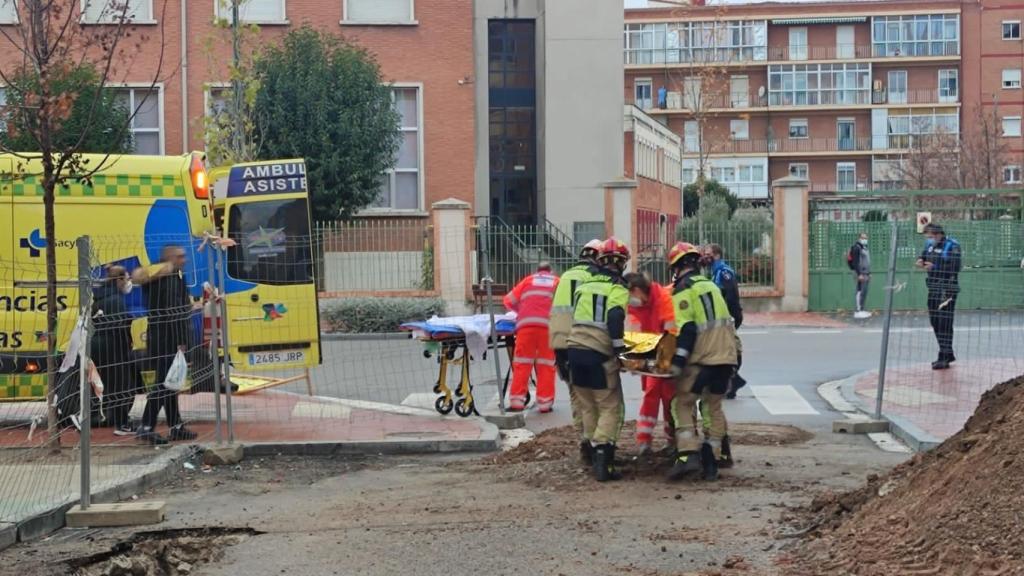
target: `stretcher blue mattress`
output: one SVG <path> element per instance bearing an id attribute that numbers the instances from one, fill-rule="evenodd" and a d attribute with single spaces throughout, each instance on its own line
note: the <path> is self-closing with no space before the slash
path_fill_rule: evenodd
<path id="1" fill-rule="evenodd" d="M 426 322 L 405 322 L 399 328 L 404 331 L 421 331 L 432 338 L 441 337 L 455 337 L 463 335 L 462 329 L 457 326 L 448 326 L 436 324 L 430 324 Z M 515 328 L 515 322 L 512 320 L 497 320 L 495 327 L 499 336 L 506 336 L 514 334 Z"/>

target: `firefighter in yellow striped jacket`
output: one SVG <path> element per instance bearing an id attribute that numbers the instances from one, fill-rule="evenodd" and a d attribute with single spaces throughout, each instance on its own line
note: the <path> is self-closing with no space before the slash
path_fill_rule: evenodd
<path id="1" fill-rule="evenodd" d="M 585 244 L 580 253 L 578 263 L 561 275 L 560 282 L 556 288 L 551 312 L 549 328 L 550 347 L 554 350 L 558 374 L 566 384 L 570 384 L 570 374 L 568 358 L 568 338 L 572 327 L 573 313 L 573 297 L 577 288 L 592 279 L 594 275 L 601 273 L 596 261 L 603 241 L 594 239 Z M 592 448 L 589 438 L 584 435 L 581 414 L 573 388 L 568 385 L 573 424 L 580 442 L 580 458 L 586 466 L 592 465 Z"/>
<path id="2" fill-rule="evenodd" d="M 605 273 L 578 287 L 574 295 L 574 308 L 573 325 L 568 340 L 569 365 L 571 372 L 571 385 L 574 389 L 584 428 L 583 433 L 593 447 L 592 468 L 596 479 L 600 482 L 622 478 L 614 468 L 615 446 L 623 423 L 624 406 L 620 375 L 621 366 L 618 356 L 625 350 L 624 333 L 629 293 L 622 276 L 630 257 L 629 248 L 615 238 L 608 238 L 602 247 L 598 260 Z"/>
<path id="3" fill-rule="evenodd" d="M 669 480 L 678 480 L 695 473 L 702 472 L 705 479 L 714 481 L 718 476 L 718 460 L 721 456 L 722 441 L 727 432 L 727 424 L 722 404 L 737 362 L 737 349 L 734 323 L 722 293 L 715 283 L 699 274 L 701 256 L 698 247 L 680 241 L 669 251 L 668 260 L 674 278 L 673 301 L 679 334 L 673 364 L 680 372 L 676 379 L 676 394 L 672 404 L 672 411 L 676 424 L 676 438 L 677 456 L 669 475 Z M 679 424 L 692 420 L 698 398 L 706 408 L 710 421 L 704 432 L 704 442 L 700 442 L 694 427 Z"/>

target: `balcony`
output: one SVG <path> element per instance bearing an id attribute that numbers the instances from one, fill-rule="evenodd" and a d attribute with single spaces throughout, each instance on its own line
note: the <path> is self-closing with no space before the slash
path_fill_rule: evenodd
<path id="1" fill-rule="evenodd" d="M 721 140 L 709 143 L 706 153 L 713 155 L 817 155 L 833 153 L 842 154 L 870 153 L 872 149 L 872 138 L 822 138 L 735 140 Z M 698 153 L 696 142 L 687 138 L 684 144 L 684 154 L 694 155 Z"/>
<path id="2" fill-rule="evenodd" d="M 767 58 L 767 48 L 763 46 L 746 46 L 740 47 L 705 48 L 629 48 L 624 50 L 624 65 L 629 66 L 653 66 L 686 67 L 741 65 L 757 62 L 765 62 Z"/>
<path id="3" fill-rule="evenodd" d="M 767 106 L 767 96 L 760 96 L 755 92 L 705 93 L 692 95 L 675 92 L 669 92 L 666 99 L 666 107 L 650 108 L 643 108 L 642 103 L 634 102 L 646 112 L 653 115 L 677 113 L 691 113 L 695 110 L 731 110 L 755 108 L 762 108 Z"/>
<path id="4" fill-rule="evenodd" d="M 957 93 L 951 93 L 934 89 L 929 90 L 920 90 L 898 91 L 894 92 L 885 90 L 872 91 L 872 104 L 908 105 L 925 104 L 955 104 L 959 102 L 959 98 Z"/>
<path id="5" fill-rule="evenodd" d="M 774 61 L 796 62 L 810 60 L 821 60 L 825 61 L 863 59 L 870 58 L 872 53 L 870 45 L 840 44 L 836 45 L 808 45 L 774 46 L 767 47 L 769 60 Z"/>
<path id="6" fill-rule="evenodd" d="M 950 133 L 933 133 L 929 134 L 891 134 L 887 136 L 875 139 L 875 143 L 884 146 L 884 150 L 893 151 L 902 151 L 913 150 L 926 151 L 933 154 L 955 153 L 959 144 L 959 135 Z M 876 150 L 880 149 L 876 145 Z"/>
<path id="7" fill-rule="evenodd" d="M 960 46 L 958 40 L 939 40 L 933 41 L 889 42 L 876 42 L 872 44 L 872 58 L 951 58 L 960 56 Z"/>

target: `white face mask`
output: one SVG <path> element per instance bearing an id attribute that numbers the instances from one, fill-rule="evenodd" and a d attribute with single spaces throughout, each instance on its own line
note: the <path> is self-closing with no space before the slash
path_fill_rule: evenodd
<path id="1" fill-rule="evenodd" d="M 121 288 L 121 293 L 125 295 L 131 293 L 134 287 L 132 282 L 129 278 L 129 280 L 125 281 Z"/>
<path id="2" fill-rule="evenodd" d="M 860 239 L 859 241 L 863 246 L 867 246 L 868 244 L 868 239 Z"/>
<path id="3" fill-rule="evenodd" d="M 629 305 L 633 307 L 640 307 L 644 305 L 643 301 L 638 298 L 634 297 L 630 297 L 629 301 Z"/>

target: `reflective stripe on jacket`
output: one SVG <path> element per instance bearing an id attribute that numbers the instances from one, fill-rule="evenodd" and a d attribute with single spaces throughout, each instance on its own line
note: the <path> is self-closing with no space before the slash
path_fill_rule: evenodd
<path id="1" fill-rule="evenodd" d="M 628 290 L 620 277 L 603 276 L 598 279 L 579 286 L 574 295 L 573 325 L 568 341 L 570 347 L 590 349 L 610 357 L 617 351 L 624 347 L 624 327 L 629 297 Z"/>
<path id="2" fill-rule="evenodd" d="M 674 289 L 673 300 L 679 336 L 676 358 L 685 358 L 687 364 L 713 365 L 735 365 L 737 361 L 737 350 L 734 323 L 721 291 L 713 282 L 702 276 L 691 274 L 678 279 Z"/>
<path id="3" fill-rule="evenodd" d="M 553 300 L 560 279 L 553 274 L 546 272 L 539 272 L 526 277 L 510 292 L 504 297 L 504 303 L 507 308 L 517 313 L 516 325 L 517 329 L 526 326 L 549 326 Z"/>

